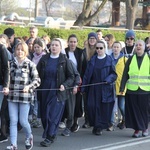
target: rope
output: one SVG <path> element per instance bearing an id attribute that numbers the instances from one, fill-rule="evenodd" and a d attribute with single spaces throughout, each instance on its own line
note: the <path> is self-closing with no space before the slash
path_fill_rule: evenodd
<path id="1" fill-rule="evenodd" d="M 79 86 L 81 89 L 81 87 L 85 87 L 97 85 L 107 84 L 107 82 L 99 82 L 101 83 L 96 83 L 84 85 Z M 35 91 L 52 91 L 56 90 L 57 91 L 61 89 L 58 88 L 55 88 L 51 89 L 35 89 Z M 24 90 L 11 90 L 8 92 L 21 92 Z M 67 90 L 72 89 L 75 87 L 69 87 L 64 90 Z M 0 91 L 0 93 L 3 93 L 3 91 Z"/>

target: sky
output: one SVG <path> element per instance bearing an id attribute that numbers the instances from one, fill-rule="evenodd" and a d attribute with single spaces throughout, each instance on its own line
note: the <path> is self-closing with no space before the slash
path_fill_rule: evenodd
<path id="1" fill-rule="evenodd" d="M 20 7 L 29 8 L 29 6 L 30 0 L 18 0 L 18 4 Z M 32 1 L 33 0 L 31 0 L 31 1 Z"/>

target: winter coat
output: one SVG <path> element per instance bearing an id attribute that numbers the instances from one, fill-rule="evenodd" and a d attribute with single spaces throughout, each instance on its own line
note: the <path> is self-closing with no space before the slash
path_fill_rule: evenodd
<path id="1" fill-rule="evenodd" d="M 116 84 L 116 95 L 120 95 L 120 87 L 121 81 L 123 74 L 124 69 L 126 61 L 127 61 L 127 58 L 123 56 L 123 57 L 120 58 L 117 63 L 115 68 L 116 68 L 117 77 Z M 124 96 L 125 94 L 126 89 L 123 93 Z"/>
<path id="2" fill-rule="evenodd" d="M 62 91 L 58 90 L 57 92 L 58 100 L 63 101 L 68 99 L 68 94 L 69 90 L 67 90 L 67 88 L 72 87 L 74 83 L 74 78 L 75 80 L 73 68 L 70 62 L 66 57 L 65 54 L 60 53 L 59 56 L 59 60 L 57 70 L 57 87 L 59 90 L 60 86 L 60 85 L 64 85 L 64 86 L 66 90 L 64 91 Z M 45 55 L 40 59 L 40 60 L 37 66 L 37 69 L 42 82 L 43 83 L 45 75 L 44 74 L 46 67 L 47 64 L 50 57 L 50 53 L 49 53 Z M 40 87 L 41 89 L 42 87 L 42 83 Z"/>
<path id="3" fill-rule="evenodd" d="M 85 51 L 77 47 L 74 52 L 75 57 L 77 62 L 77 69 L 81 77 L 82 79 L 85 72 L 87 64 L 86 55 Z M 65 49 L 66 55 L 68 59 L 69 57 L 69 53 L 68 55 L 69 51 L 69 47 Z"/>
<path id="4" fill-rule="evenodd" d="M 9 65 L 8 56 L 7 52 L 5 48 L 1 43 L 0 46 L 0 85 L 2 85 L 4 87 L 8 87 L 9 85 Z"/>
<path id="5" fill-rule="evenodd" d="M 112 58 L 110 56 L 106 55 L 106 60 L 104 66 L 102 68 L 101 75 L 100 75 L 102 79 L 102 82 L 107 83 L 105 84 L 100 85 L 102 86 L 102 94 L 101 92 L 102 98 L 102 102 L 109 102 L 114 101 L 114 97 L 115 93 L 114 92 L 114 83 L 117 77 L 117 75 L 115 71 L 115 66 L 113 64 Z M 83 85 L 87 85 L 91 83 L 93 71 L 94 71 L 95 63 L 95 61 L 97 57 L 97 55 L 94 55 L 88 63 L 87 67 L 83 80 L 83 82 L 81 90 L 82 93 L 85 92 L 89 93 L 88 92 L 88 86 L 83 87 L 85 86 Z M 90 95 L 91 97 L 93 96 L 91 95 Z"/>
<path id="6" fill-rule="evenodd" d="M 10 83 L 9 87 L 10 91 L 8 97 L 8 101 L 16 102 L 27 103 L 34 103 L 34 89 L 38 87 L 40 84 L 40 80 L 36 67 L 36 65 L 31 61 L 30 61 L 27 57 L 21 65 L 18 65 L 18 63 L 15 59 L 10 62 Z M 25 86 L 29 86 L 29 92 L 27 93 L 23 93 L 22 90 L 23 90 Z"/>

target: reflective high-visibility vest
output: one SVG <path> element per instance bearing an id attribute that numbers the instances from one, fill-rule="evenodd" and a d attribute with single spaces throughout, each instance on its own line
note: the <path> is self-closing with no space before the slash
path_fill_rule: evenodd
<path id="1" fill-rule="evenodd" d="M 134 91 L 135 91 L 139 88 L 145 91 L 150 91 L 150 60 L 147 54 L 145 54 L 141 65 L 139 70 L 138 66 L 137 59 L 136 55 L 134 55 L 131 61 L 129 68 L 128 75 L 129 73 L 129 78 L 126 85 L 127 85 L 127 89 Z"/>

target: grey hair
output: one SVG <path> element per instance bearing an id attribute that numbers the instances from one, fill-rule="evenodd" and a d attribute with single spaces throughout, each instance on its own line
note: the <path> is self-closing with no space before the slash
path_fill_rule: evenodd
<path id="1" fill-rule="evenodd" d="M 142 43 L 143 47 L 143 49 L 145 49 L 145 45 L 146 46 L 144 41 L 142 40 L 137 40 L 135 43 L 135 47 L 137 43 Z"/>

